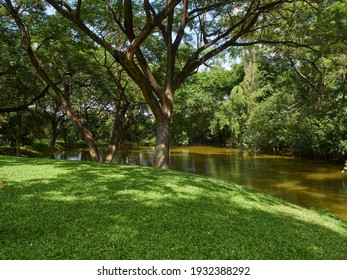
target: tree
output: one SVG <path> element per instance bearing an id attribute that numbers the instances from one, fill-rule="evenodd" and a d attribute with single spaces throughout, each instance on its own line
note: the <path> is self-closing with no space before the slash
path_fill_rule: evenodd
<path id="1" fill-rule="evenodd" d="M 248 1 L 241 0 L 205 1 L 174 0 L 160 1 L 135 1 L 130 0 L 118 1 L 74 1 L 46 0 L 50 5 L 78 29 L 111 54 L 140 88 L 146 101 L 151 109 L 156 120 L 157 128 L 154 166 L 164 168 L 169 167 L 169 149 L 171 134 L 171 122 L 173 115 L 174 94 L 177 89 L 198 67 L 230 48 L 260 44 L 284 44 L 295 47 L 307 46 L 313 42 L 310 38 L 298 36 L 293 27 L 299 26 L 293 23 L 299 22 L 301 29 L 308 27 L 313 21 L 320 6 L 325 6 L 325 1 L 254 0 Z M 147 47 L 149 42 L 159 42 L 163 49 L 159 54 L 163 62 L 164 73 L 157 75 L 152 63 L 155 53 Z M 123 39 L 121 43 L 114 45 L 114 37 Z M 190 46 L 191 51 L 187 54 L 184 46 Z M 11 4 L 11 0 L 6 0 L 8 8 Z"/>
<path id="2" fill-rule="evenodd" d="M 44 7 L 39 3 L 33 4 L 29 1 L 21 3 L 17 6 L 13 5 L 11 1 L 6 1 L 5 7 L 15 22 L 21 34 L 22 45 L 38 74 L 41 78 L 55 93 L 70 119 L 88 145 L 91 159 L 95 161 L 100 161 L 100 156 L 96 144 L 97 130 L 103 117 L 106 113 L 114 120 L 111 129 L 109 145 L 105 158 L 105 162 L 109 163 L 113 160 L 115 153 L 124 133 L 134 121 L 134 115 L 131 109 L 138 101 L 137 94 L 129 93 L 134 87 L 128 87 L 129 83 L 125 77 L 125 73 L 114 60 L 110 61 L 109 56 L 102 51 L 89 41 L 81 41 L 75 31 L 70 28 L 66 22 L 60 21 L 58 16 L 53 15 L 42 18 Z M 57 107 L 53 104 L 48 111 L 52 125 L 51 143 L 54 142 L 58 132 L 57 127 L 56 111 Z M 47 27 L 54 26 L 54 30 Z M 32 21 L 33 17 L 37 21 Z"/>
<path id="3" fill-rule="evenodd" d="M 87 7 L 92 2 L 84 1 L 63 1 L 47 0 L 58 12 L 68 19 L 93 40 L 108 51 L 118 61 L 140 88 L 156 119 L 157 127 L 156 148 L 153 166 L 165 168 L 169 167 L 169 148 L 171 132 L 171 122 L 173 115 L 174 94 L 177 88 L 200 66 L 217 55 L 229 48 L 262 43 L 284 43 L 295 45 L 294 41 L 273 39 L 266 30 L 278 26 L 281 21 L 281 10 L 286 11 L 289 4 L 294 9 L 302 9 L 305 3 L 295 6 L 291 5 L 290 1 L 281 0 L 267 1 L 194 1 L 182 0 L 155 1 L 151 2 L 146 0 L 142 2 L 142 8 L 140 1 L 115 1 L 93 2 L 93 11 L 103 18 L 98 20 L 87 17 L 91 10 Z M 156 77 L 152 70 L 150 58 L 150 50 L 145 48 L 145 42 L 154 37 L 163 43 L 162 55 L 165 62 L 165 73 L 160 77 Z M 178 58 L 182 55 L 181 48 L 185 43 L 194 48 L 181 67 L 177 67 Z M 121 50 L 109 43 L 108 38 L 116 35 L 127 39 Z M 110 31 L 109 26 L 117 26 L 115 30 Z"/>
<path id="4" fill-rule="evenodd" d="M 303 157 L 342 161 L 346 158 L 347 153 L 346 138 L 347 132 L 345 124 L 347 122 L 345 92 L 346 94 L 346 69 L 344 65 L 335 62 L 343 60 L 340 53 L 330 54 L 326 57 L 308 50 L 297 50 L 295 60 L 287 48 L 276 49 L 263 47 L 252 51 L 252 56 L 243 56 L 246 71 L 244 80 L 240 85 L 234 88 L 230 96 L 229 106 L 233 108 L 228 111 L 230 118 L 241 120 L 236 128 L 243 126 L 243 130 L 236 130 L 242 140 L 241 144 L 250 149 L 275 152 L 285 152 Z"/>
<path id="5" fill-rule="evenodd" d="M 288 93 L 292 93 L 295 101 L 292 112 L 290 114 L 291 119 L 287 134 L 289 139 L 287 139 L 290 149 L 296 155 L 327 159 L 341 160 L 347 156 L 346 128 L 345 124 L 347 120 L 346 102 L 347 82 L 346 84 L 347 70 L 346 44 L 347 12 L 346 1 L 336 0 L 316 8 L 321 12 L 316 17 L 310 16 L 310 28 L 304 28 L 298 25 L 297 32 L 315 42 L 315 49 L 298 49 L 294 51 L 284 46 L 277 46 L 268 50 L 268 54 L 287 63 L 295 73 L 296 77 L 286 78 L 287 82 L 293 80 L 292 86 L 286 85 Z"/>
<path id="6" fill-rule="evenodd" d="M 6 1 L 5 7 L 8 12 L 14 20 L 20 31 L 21 39 L 21 45 L 26 52 L 31 62 L 38 74 L 41 78 L 54 92 L 60 99 L 69 117 L 76 128 L 84 138 L 88 144 L 91 158 L 95 161 L 99 161 L 99 156 L 93 135 L 89 129 L 83 125 L 75 113 L 69 102 L 70 86 L 67 79 L 62 80 L 63 84 L 63 88 L 59 88 L 56 82 L 54 82 L 44 69 L 41 62 L 40 62 L 35 54 L 34 49 L 35 46 L 32 43 L 30 34 L 26 25 L 21 17 L 27 13 L 33 10 L 38 10 L 38 13 L 32 13 L 32 17 L 36 16 L 40 17 L 44 8 L 42 5 L 35 5 L 35 3 L 28 3 L 28 5 L 24 7 L 20 6 L 14 7 L 11 1 Z"/>
<path id="7" fill-rule="evenodd" d="M 229 111 L 228 100 L 233 97 L 229 92 L 243 80 L 243 66 L 240 64 L 236 64 L 229 70 L 225 69 L 219 66 L 199 72 L 188 78 L 184 84 L 176 91 L 175 98 L 175 102 L 174 115 L 172 127 L 173 133 L 173 142 L 180 144 L 215 143 L 222 144 L 226 144 L 230 137 L 229 128 L 231 125 L 229 116 L 232 112 Z"/>
<path id="8" fill-rule="evenodd" d="M 65 111 L 61 104 L 60 100 L 54 95 L 50 95 L 45 98 L 38 101 L 36 103 L 37 108 L 42 112 L 42 114 L 47 121 L 48 118 L 50 125 L 50 141 L 49 145 L 52 149 L 54 147 L 59 135 L 64 131 L 65 126 L 68 119 Z"/>
<path id="9" fill-rule="evenodd" d="M 6 25 L 2 11 L 0 11 L 1 16 L 0 21 L 1 25 L 0 30 L 0 46 L 1 50 L 0 59 L 0 114 L 9 115 L 5 118 L 9 121 L 3 124 L 4 127 L 11 123 L 11 127 L 3 128 L 9 134 L 5 137 L 11 138 L 11 142 L 16 148 L 16 155 L 20 156 L 20 147 L 25 137 L 26 129 L 23 125 L 23 114 L 29 110 L 29 106 L 33 105 L 36 101 L 45 97 L 50 87 L 42 85 L 42 82 L 38 79 L 36 74 L 22 49 L 16 45 L 16 32 L 13 30 L 11 25 Z"/>

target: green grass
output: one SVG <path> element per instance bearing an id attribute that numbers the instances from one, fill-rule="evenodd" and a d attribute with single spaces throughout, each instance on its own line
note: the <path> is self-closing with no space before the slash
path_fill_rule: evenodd
<path id="1" fill-rule="evenodd" d="M 35 159 L 0 156 L 0 259 L 347 259 L 347 223 L 329 215 L 302 208 L 282 201 L 220 180 L 177 172 L 150 168 L 99 164 L 86 162 L 58 161 L 43 159 Z"/>

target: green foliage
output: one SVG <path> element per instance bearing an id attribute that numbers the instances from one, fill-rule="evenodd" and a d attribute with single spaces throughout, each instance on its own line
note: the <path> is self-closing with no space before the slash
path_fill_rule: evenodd
<path id="1" fill-rule="evenodd" d="M 253 48 L 248 50 L 244 50 L 242 55 L 243 63 L 235 66 L 229 71 L 223 70 L 198 73 L 178 92 L 174 123 L 175 141 L 181 144 L 205 142 L 221 143 L 244 149 L 291 153 L 298 156 L 324 159 L 344 160 L 347 155 L 346 144 L 347 124 L 345 67 L 335 63 L 342 59 L 343 55 L 338 53 L 334 55 L 335 60 L 319 57 L 315 53 L 304 51 L 297 51 L 297 59 L 285 56 L 286 49 L 260 48 Z M 231 89 L 230 94 L 226 92 Z"/>
<path id="2" fill-rule="evenodd" d="M 36 139 L 40 139 L 45 137 L 45 119 L 41 112 L 34 109 L 30 109 L 20 113 L 18 115 L 15 113 L 9 113 L 5 115 L 0 123 L 0 138 L 3 142 L 14 146 L 16 141 L 16 134 L 18 127 L 20 132 L 21 144 L 24 145 L 31 145 Z"/>
<path id="3" fill-rule="evenodd" d="M 45 159 L 30 159 L 6 157 L 0 156 L 0 201 L 0 259 L 7 259 L 266 259 L 347 259 L 347 223 L 329 215 L 295 206 L 272 197 L 257 193 L 220 180 L 151 168 L 96 164 L 85 162 L 52 161 Z"/>
<path id="4" fill-rule="evenodd" d="M 128 127 L 137 121 L 143 121 L 145 113 L 148 118 L 142 124 L 147 127 L 149 117 L 148 110 L 138 89 L 117 64 L 112 57 L 89 40 L 84 39 L 81 32 L 73 28 L 71 24 L 56 13 L 42 15 L 44 10 L 34 8 L 29 5 L 26 12 L 21 15 L 25 23 L 28 19 L 27 26 L 30 32 L 33 49 L 45 72 L 56 84 L 63 93 L 76 116 L 84 126 L 91 130 L 97 141 L 109 141 L 117 118 L 121 118 L 117 115 L 121 107 L 129 107 L 124 118 L 120 122 L 124 127 Z M 5 51 L 0 58 L 0 90 L 4 93 L 0 97 L 0 108 L 18 106 L 26 102 L 29 98 L 38 94 L 37 90 L 43 86 L 25 54 L 21 48 L 14 22 L 7 16 L 0 31 L 4 34 L 5 41 L 0 43 Z M 28 125 L 23 121 L 23 129 L 29 130 L 31 134 L 39 135 L 38 131 L 31 130 L 40 130 L 42 138 L 61 136 L 70 141 L 79 141 L 82 137 L 72 127 L 70 123 L 59 98 L 50 90 L 45 98 L 36 102 L 38 112 L 36 126 Z M 132 129 L 134 135 L 130 135 L 124 131 L 121 140 L 139 140 L 137 136 L 142 135 L 144 130 L 138 129 L 140 125 Z M 102 28 L 103 23 L 98 13 L 88 13 L 88 22 Z M 84 1 L 84 8 L 82 12 L 87 14 L 88 7 L 103 10 L 105 15 L 104 5 L 99 5 L 92 1 Z M 14 70 L 4 68 L 8 65 L 15 65 Z M 47 122 L 39 122 L 44 114 Z M 24 2 L 16 4 L 24 6 L 29 3 Z M 29 17 L 35 18 L 35 21 L 29 21 Z M 121 94 L 125 93 L 126 98 Z M 25 119 L 29 114 L 25 114 Z"/>
<path id="5" fill-rule="evenodd" d="M 339 159 L 345 157 L 347 153 L 345 140 L 346 134 L 346 129 L 339 121 L 346 121 L 346 117 L 343 120 L 339 119 L 343 116 L 337 116 L 333 117 L 328 115 L 324 116 L 320 116 L 309 114 L 306 111 L 293 116 L 293 117 L 289 133 L 291 139 L 289 139 L 293 153 L 299 156 L 314 157 L 326 159 Z"/>
<path id="6" fill-rule="evenodd" d="M 8 16 L 2 15 L 0 19 L 0 46 L 1 50 L 0 57 L 0 108 L 9 108 L 24 105 L 32 98 L 40 93 L 40 89 L 43 89 L 42 85 L 28 59 L 24 54 L 23 50 L 20 46 L 18 38 L 16 33 L 13 29 L 12 25 L 8 23 Z M 4 10 L 2 6 L 0 6 L 0 10 Z"/>
<path id="7" fill-rule="evenodd" d="M 180 35 L 182 5 L 173 10 L 171 27 L 166 17 L 154 30 L 148 30 L 148 36 L 139 47 L 142 55 L 137 54 L 133 57 L 137 62 L 127 71 L 142 77 L 140 84 L 145 84 L 154 77 L 156 81 L 150 85 L 154 97 L 152 104 L 167 98 L 157 98 L 161 88 L 168 88 L 166 82 L 172 80 L 176 89 L 189 76 L 185 84 L 175 92 L 173 126 L 173 143 L 181 144 L 204 143 L 225 144 L 242 148 L 291 153 L 296 155 L 319 158 L 344 160 L 347 154 L 346 65 L 346 54 L 347 6 L 344 0 L 325 1 L 318 0 L 309 3 L 305 1 L 279 2 L 274 9 L 266 9 L 268 1 L 259 1 L 258 6 L 252 1 L 189 1 L 188 13 L 190 17 L 178 48 L 172 55 L 175 61 L 172 78 L 168 72 L 169 47 L 169 32 L 172 28 L 172 42 Z M 154 132 L 153 118 L 139 90 L 122 69 L 131 64 L 129 60 L 121 66 L 113 57 L 119 49 L 125 54 L 133 39 L 145 29 L 147 15 L 154 10 L 158 15 L 165 5 L 162 1 L 151 1 L 152 9 L 145 12 L 142 1 L 132 1 L 132 17 L 128 17 L 122 1 L 101 2 L 90 0 L 83 1 L 79 19 L 109 47 L 86 37 L 81 29 L 58 13 L 47 10 L 45 6 L 46 1 L 30 1 L 14 1 L 23 20 L 31 34 L 31 45 L 44 70 L 66 95 L 71 106 L 83 125 L 91 130 L 96 140 L 103 141 L 109 140 L 120 108 L 129 106 L 122 122 L 129 130 L 121 132 L 124 141 L 137 141 L 153 138 Z M 0 107 L 15 107 L 26 103 L 44 88 L 20 45 L 17 27 L 1 4 L 0 9 Z M 58 126 L 57 133 L 65 133 L 66 139 L 77 142 L 80 138 L 67 123 L 58 101 L 50 96 L 43 101 L 37 102 L 37 109 L 23 114 L 22 130 L 23 138 L 49 138 L 49 131 Z M 240 58 L 243 62 L 235 64 L 230 71 L 218 67 L 191 75 L 195 69 L 217 57 L 216 65 L 226 58 L 218 52 L 228 45 L 230 54 L 237 62 Z M 12 115 L 2 115 L 1 119 L 2 125 L 2 139 L 14 137 L 16 124 Z M 277 42 L 282 40 L 286 43 L 241 48 L 241 44 L 252 45 L 261 42 Z M 77 1 L 67 1 L 73 11 L 77 11 Z M 122 99 L 119 84 L 125 91 L 126 98 Z M 106 51 L 114 47 L 112 55 Z M 33 118 L 36 125 L 30 125 Z M 113 78 L 120 78 L 117 83 Z"/>
<path id="8" fill-rule="evenodd" d="M 247 119 L 248 111 L 248 103 L 245 97 L 243 88 L 240 86 L 235 86 L 232 90 L 229 98 L 223 101 L 219 109 L 215 112 L 212 120 L 211 121 L 210 128 L 212 133 L 215 134 L 224 129 L 230 130 L 230 138 L 228 139 L 226 144 L 235 146 L 242 145 L 242 140 L 241 138 L 244 132 L 245 128 L 245 123 Z"/>
<path id="9" fill-rule="evenodd" d="M 173 126 L 174 142 L 180 144 L 202 143 L 224 141 L 229 138 L 229 133 L 223 136 L 223 127 L 229 123 L 224 111 L 229 110 L 225 101 L 229 98 L 230 92 L 243 78 L 243 65 L 235 65 L 232 70 L 228 70 L 221 68 L 217 68 L 213 70 L 199 72 L 192 76 L 176 93 L 175 110 L 174 115 Z"/>
<path id="10" fill-rule="evenodd" d="M 292 118 L 290 110 L 292 102 L 292 97 L 286 95 L 281 92 L 277 92 L 258 105 L 253 109 L 247 122 L 247 129 L 245 139 L 246 147 L 256 150 L 271 151 L 279 152 L 288 148 L 287 136 L 288 138 L 288 126 Z"/>

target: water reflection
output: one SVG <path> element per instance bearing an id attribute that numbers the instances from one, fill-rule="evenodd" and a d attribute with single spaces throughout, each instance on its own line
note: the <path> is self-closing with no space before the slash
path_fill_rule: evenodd
<path id="1" fill-rule="evenodd" d="M 256 155 L 242 154 L 237 151 L 232 149 L 202 146 L 194 146 L 190 147 L 173 147 L 171 150 L 171 169 L 214 177 L 234 182 L 306 207 L 310 207 L 318 209 L 327 209 L 331 212 L 338 215 L 347 221 L 347 175 L 341 173 L 342 167 L 336 165 L 323 163 L 317 161 L 303 160 L 291 157 L 268 155 Z M 123 164 L 150 165 L 152 161 L 154 152 L 153 148 L 134 148 L 130 150 L 123 149 L 117 153 L 114 163 Z M 78 160 L 88 160 L 89 158 L 87 151 L 76 150 L 65 153 L 56 154 L 55 158 L 61 159 Z"/>

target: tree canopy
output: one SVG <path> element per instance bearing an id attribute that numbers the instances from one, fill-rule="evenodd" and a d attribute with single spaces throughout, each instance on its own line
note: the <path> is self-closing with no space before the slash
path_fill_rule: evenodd
<path id="1" fill-rule="evenodd" d="M 1 7 L 3 38 L 15 44 L 18 54 L 13 51 L 2 56 L 3 61 L 12 61 L 0 71 L 1 77 L 10 73 L 17 58 L 25 56 L 27 66 L 34 75 L 34 69 L 43 82 L 37 81 L 43 91 L 47 85 L 57 94 L 67 114 L 88 144 L 93 160 L 100 160 L 95 143 L 95 128 L 73 103 L 78 101 L 80 109 L 95 101 L 100 105 L 93 108 L 94 114 L 113 108 L 114 120 L 109 149 L 114 154 L 119 138 L 134 118 L 144 120 L 138 113 L 128 111 L 143 106 L 143 100 L 151 110 L 151 114 L 142 107 L 142 116 L 154 116 L 156 124 L 156 149 L 153 166 L 164 168 L 169 167 L 169 148 L 171 139 L 183 143 L 192 143 L 200 139 L 246 147 L 269 149 L 295 148 L 304 145 L 296 141 L 282 141 L 295 119 L 304 120 L 305 116 L 293 114 L 297 109 L 292 103 L 308 104 L 305 112 L 309 112 L 309 108 L 321 112 L 315 121 L 302 124 L 300 135 L 307 129 L 319 130 L 317 126 L 324 122 L 323 114 L 328 112 L 338 119 L 345 120 L 337 107 L 344 108 L 346 87 L 346 2 L 341 0 L 326 1 L 320 0 L 297 1 L 279 0 L 253 0 L 193 1 L 187 0 L 145 1 L 95 1 L 89 0 L 67 1 L 56 0 L 36 1 L 18 1 L 4 0 Z M 199 69 L 222 63 L 228 56 L 243 61 L 242 65 L 233 67 L 232 73 L 216 72 L 205 72 L 195 77 L 190 77 Z M 340 140 L 346 136 L 342 126 L 339 130 L 321 132 L 317 135 L 308 137 L 323 140 L 323 134 Z M 258 124 L 259 119 L 270 120 L 279 126 L 278 134 L 269 142 L 264 135 L 270 134 L 276 125 L 270 125 L 268 132 L 264 125 Z M 204 122 L 193 128 L 194 119 L 202 119 L 209 116 L 211 120 L 203 127 Z M 17 106 L 31 104 L 40 93 L 36 93 Z M 258 46 L 262 51 L 252 55 L 251 46 Z M 292 109 L 282 112 L 282 104 L 287 104 Z M 16 42 L 19 34 L 21 41 L 22 50 Z M 142 93 L 141 99 L 136 91 L 135 84 Z M 207 80 L 215 80 L 208 85 Z M 339 100 L 335 105 L 331 100 Z M 9 49 L 10 44 L 3 42 Z M 84 99 L 88 104 L 82 104 Z"/>

